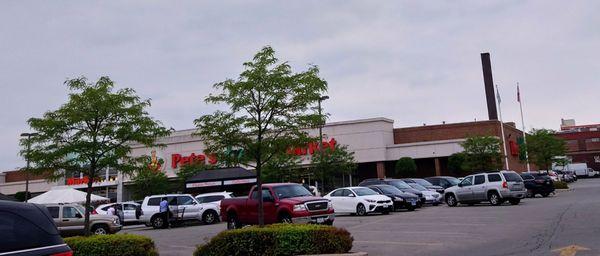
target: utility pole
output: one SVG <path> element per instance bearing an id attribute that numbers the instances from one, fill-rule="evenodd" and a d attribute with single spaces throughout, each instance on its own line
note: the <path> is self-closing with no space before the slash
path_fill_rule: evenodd
<path id="1" fill-rule="evenodd" d="M 31 137 L 38 135 L 38 133 L 23 133 L 19 136 L 23 137 L 27 137 L 27 145 L 26 164 L 26 169 L 25 173 L 26 177 L 25 190 L 25 202 L 28 202 L 29 196 L 29 181 L 30 161 L 30 152 L 31 140 L 30 142 Z"/>
<path id="2" fill-rule="evenodd" d="M 323 137 L 322 128 L 324 124 L 324 120 L 323 118 L 323 122 L 319 124 L 319 149 L 320 157 L 319 166 L 321 174 L 321 190 L 322 194 L 325 190 L 324 189 L 324 176 L 322 168 L 323 154 L 323 145 L 322 140 L 323 142 Z M 321 96 L 318 100 L 318 113 L 320 118 L 322 117 L 322 113 L 321 102 L 325 100 L 329 99 L 329 96 Z"/>

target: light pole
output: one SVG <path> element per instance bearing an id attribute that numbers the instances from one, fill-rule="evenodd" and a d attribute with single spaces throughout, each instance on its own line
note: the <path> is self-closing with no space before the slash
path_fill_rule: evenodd
<path id="1" fill-rule="evenodd" d="M 321 182 L 322 190 L 320 191 L 324 192 L 324 174 L 322 169 L 323 153 L 323 144 L 322 140 L 323 140 L 322 128 L 324 124 L 324 120 L 322 120 L 323 122 L 319 124 L 319 151 L 320 155 L 319 168 L 322 170 L 318 170 L 321 172 Z M 329 96 L 321 96 L 318 100 L 318 110 L 319 118 L 323 117 L 322 116 L 322 113 L 321 102 L 325 100 L 329 99 Z"/>
<path id="2" fill-rule="evenodd" d="M 29 196 L 29 175 L 30 163 L 30 159 L 29 154 L 30 156 L 30 152 L 31 140 L 30 142 L 31 137 L 36 136 L 39 134 L 37 133 L 23 133 L 19 136 L 23 137 L 27 137 L 27 148 L 26 163 L 27 161 L 25 176 L 26 174 L 25 193 L 25 202 L 28 202 Z"/>

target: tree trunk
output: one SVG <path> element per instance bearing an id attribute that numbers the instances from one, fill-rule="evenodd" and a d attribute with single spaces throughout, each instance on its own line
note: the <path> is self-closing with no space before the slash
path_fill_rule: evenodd
<path id="1" fill-rule="evenodd" d="M 262 190 L 261 169 L 262 164 L 259 158 L 257 161 L 256 169 L 257 183 L 256 190 L 257 188 L 258 206 L 258 221 L 259 227 L 263 227 L 264 225 L 264 212 L 263 203 Z"/>
<path id="2" fill-rule="evenodd" d="M 85 232 L 85 236 L 89 236 L 91 233 L 89 227 L 89 222 L 90 212 L 89 210 L 91 202 L 91 198 L 93 181 L 93 177 L 92 175 L 88 175 L 87 192 L 86 196 L 85 209 L 85 215 L 84 224 Z M 91 172 L 89 173 L 93 173 L 95 172 Z"/>

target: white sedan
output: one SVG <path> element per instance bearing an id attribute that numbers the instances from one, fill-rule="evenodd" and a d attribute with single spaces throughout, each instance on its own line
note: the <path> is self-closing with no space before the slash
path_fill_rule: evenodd
<path id="1" fill-rule="evenodd" d="M 365 187 L 346 187 L 337 189 L 324 196 L 324 198 L 329 199 L 332 203 L 335 213 L 346 213 L 355 214 L 362 216 L 375 212 L 380 212 L 383 214 L 388 214 L 393 208 L 393 203 L 391 199 L 385 195 L 381 195 L 369 188 Z"/>

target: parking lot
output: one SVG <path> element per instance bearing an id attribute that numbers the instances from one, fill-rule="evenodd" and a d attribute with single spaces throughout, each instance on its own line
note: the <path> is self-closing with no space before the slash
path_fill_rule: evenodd
<path id="1" fill-rule="evenodd" d="M 597 235 L 600 230 L 600 221 L 598 217 L 600 210 L 600 179 L 584 179 L 570 185 L 571 191 L 559 191 L 556 195 L 545 198 L 525 199 L 518 207 L 507 204 L 496 207 L 485 204 L 469 206 L 448 207 L 444 205 L 433 207 L 425 207 L 413 212 L 396 212 L 389 215 L 370 215 L 365 217 L 349 216 L 337 216 L 334 226 L 348 229 L 355 239 L 352 251 L 367 252 L 371 255 L 560 255 L 558 250 L 566 246 L 577 245 L 590 250 L 579 251 L 576 255 L 600 255 L 600 246 Z M 134 233 L 152 237 L 158 246 L 161 255 L 191 255 L 194 247 L 227 228 L 224 223 L 213 225 L 193 225 L 162 230 L 154 230 L 141 225 L 126 227 L 121 233 Z"/>

